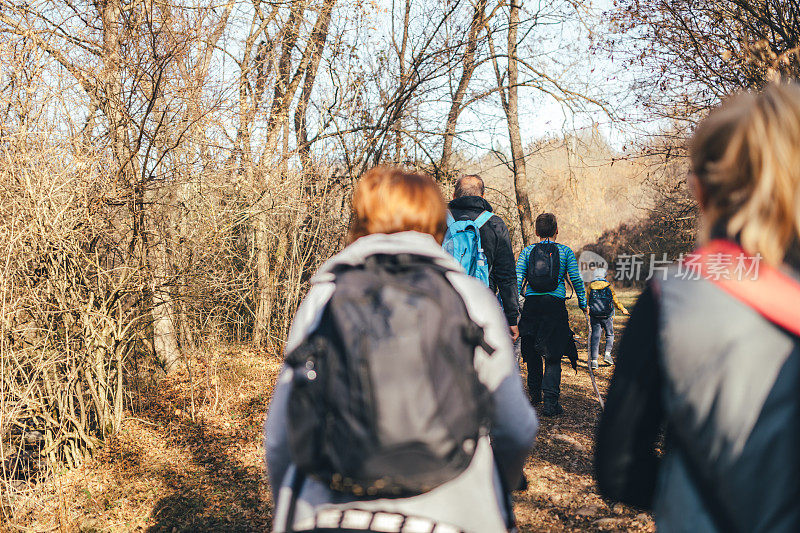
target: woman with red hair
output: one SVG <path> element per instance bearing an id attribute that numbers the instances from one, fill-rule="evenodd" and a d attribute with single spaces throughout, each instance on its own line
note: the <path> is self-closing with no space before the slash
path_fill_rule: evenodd
<path id="1" fill-rule="evenodd" d="M 505 320 L 495 296 L 480 282 L 468 276 L 441 245 L 446 226 L 445 204 L 437 186 L 429 176 L 378 166 L 360 179 L 353 196 L 349 246 L 321 266 L 296 314 L 286 346 L 286 360 L 270 405 L 265 428 L 265 452 L 275 508 L 274 531 L 400 531 L 499 532 L 514 527 L 508 490 L 517 486 L 537 429 L 536 417 L 523 390 Z"/>

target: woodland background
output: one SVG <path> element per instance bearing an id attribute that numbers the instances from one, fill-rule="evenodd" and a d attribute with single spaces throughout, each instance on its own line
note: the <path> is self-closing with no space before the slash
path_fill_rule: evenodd
<path id="1" fill-rule="evenodd" d="M 613 260 L 619 253 L 666 252 L 672 257 L 692 246 L 697 211 L 685 188 L 684 139 L 705 112 L 733 92 L 796 76 L 800 67 L 800 2 L 793 0 L 619 0 L 615 2 L 506 0 L 292 0 L 39 0 L 1 1 L 0 6 L 0 496 L 3 519 L 13 524 L 27 496 L 59 470 L 77 468 L 104 449 L 104 444 L 149 404 L 147 393 L 180 373 L 191 384 L 190 418 L 219 402 L 213 348 L 227 345 L 248 353 L 279 354 L 291 319 L 316 267 L 344 246 L 352 187 L 360 174 L 375 164 L 401 165 L 431 173 L 449 197 L 454 177 L 466 172 L 480 172 L 489 187 L 487 198 L 509 225 L 517 250 L 532 239 L 532 217 L 545 210 L 559 214 L 562 240 L 577 249 L 587 246 Z M 562 109 L 566 127 L 532 139 L 526 107 L 542 105 Z"/>

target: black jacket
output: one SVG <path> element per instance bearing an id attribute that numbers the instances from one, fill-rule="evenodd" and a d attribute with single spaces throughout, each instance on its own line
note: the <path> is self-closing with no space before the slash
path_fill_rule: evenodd
<path id="1" fill-rule="evenodd" d="M 563 356 L 567 357 L 573 369 L 577 370 L 578 355 L 572 331 L 570 327 L 569 318 L 564 299 L 547 294 L 526 297 L 524 303 L 519 324 L 520 336 L 529 336 L 533 338 L 533 348 L 532 352 L 543 358 L 547 362 L 555 360 L 560 361 Z"/>
<path id="2" fill-rule="evenodd" d="M 499 216 L 495 215 L 480 229 L 481 243 L 488 261 L 490 289 L 499 294 L 502 301 L 504 313 L 510 325 L 517 325 L 519 317 L 519 306 L 515 262 L 509 232 L 507 226 Z M 484 211 L 493 212 L 492 206 L 484 198 L 477 196 L 466 196 L 450 201 L 449 209 L 455 220 L 474 220 Z"/>
<path id="3" fill-rule="evenodd" d="M 595 465 L 598 485 L 603 495 L 642 508 L 654 510 L 658 531 L 800 532 L 800 339 L 767 321 L 761 315 L 707 280 L 687 280 L 670 275 L 642 293 L 624 333 L 605 409 L 598 430 Z M 661 455 L 656 450 L 662 429 L 666 432 Z"/>

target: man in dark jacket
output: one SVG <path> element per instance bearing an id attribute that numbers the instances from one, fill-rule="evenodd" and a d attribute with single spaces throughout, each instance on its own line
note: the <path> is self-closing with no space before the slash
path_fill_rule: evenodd
<path id="1" fill-rule="evenodd" d="M 481 244 L 488 262 L 490 289 L 500 296 L 504 312 L 510 328 L 512 337 L 515 341 L 519 335 L 518 327 L 519 307 L 515 262 L 508 228 L 501 218 L 495 214 L 480 229 Z M 467 175 L 460 178 L 456 183 L 453 200 L 449 204 L 449 210 L 455 220 L 476 220 L 484 211 L 493 212 L 492 206 L 484 199 L 484 182 L 478 175 Z"/>

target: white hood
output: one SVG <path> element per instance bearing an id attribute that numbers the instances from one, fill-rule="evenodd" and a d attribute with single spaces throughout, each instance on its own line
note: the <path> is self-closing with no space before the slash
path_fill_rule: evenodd
<path id="1" fill-rule="evenodd" d="M 413 231 L 407 231 L 391 234 L 372 234 L 360 238 L 324 263 L 310 280 L 313 284 L 329 282 L 335 279 L 332 270 L 338 265 L 362 265 L 367 257 L 377 254 L 412 254 L 432 258 L 437 265 L 452 271 L 464 272 L 459 263 L 441 247 L 431 235 Z"/>

